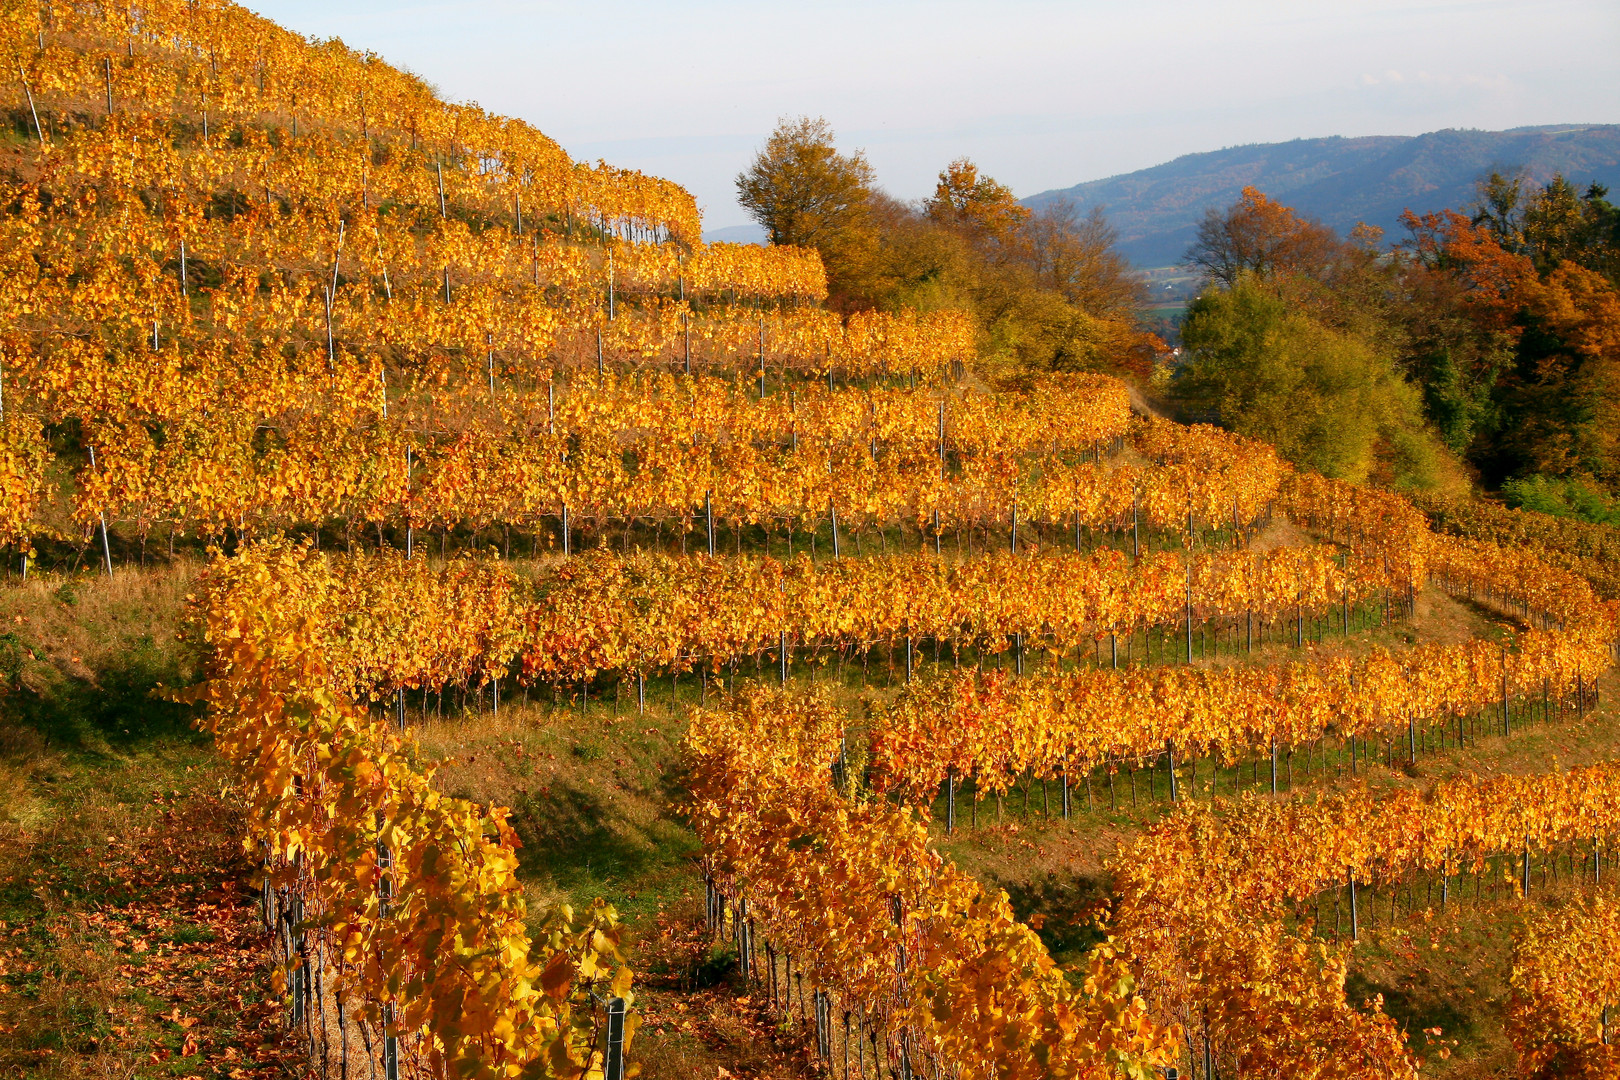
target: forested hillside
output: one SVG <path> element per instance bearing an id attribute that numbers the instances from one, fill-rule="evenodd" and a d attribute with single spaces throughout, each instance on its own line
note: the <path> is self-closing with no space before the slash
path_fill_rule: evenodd
<path id="1" fill-rule="evenodd" d="M 1620 190 L 1620 125 L 1566 124 L 1504 131 L 1446 130 L 1415 136 L 1334 137 L 1242 146 L 1186 155 L 1156 167 L 1032 195 L 1021 201 L 1036 211 L 1063 198 L 1084 212 L 1100 206 L 1118 233 L 1120 250 L 1138 267 L 1166 266 L 1179 262 L 1194 238 L 1198 222 L 1207 208 L 1231 205 L 1245 187 L 1254 187 L 1294 207 L 1300 213 L 1345 234 L 1360 221 L 1397 233 L 1401 212 L 1460 208 L 1473 201 L 1475 184 L 1484 174 L 1523 167 L 1529 180 L 1543 184 L 1559 173 L 1583 188 L 1592 180 Z"/>
<path id="2" fill-rule="evenodd" d="M 1375 228 L 1360 225 L 1345 238 L 1251 187 L 1231 207 L 1206 214 L 1187 257 L 1206 278 L 1180 327 L 1184 357 L 1160 369 L 1164 391 L 1193 415 L 1269 441 L 1293 461 L 1352 479 L 1372 475 L 1408 489 L 1466 489 L 1471 478 L 1519 505 L 1603 523 L 1616 523 L 1620 470 L 1615 433 L 1620 427 L 1620 213 L 1599 185 L 1582 190 L 1558 175 L 1542 187 L 1496 173 L 1480 182 L 1465 213 L 1452 209 L 1403 215 L 1403 237 L 1391 243 Z M 1457 475 L 1458 458 L 1472 476 Z"/>

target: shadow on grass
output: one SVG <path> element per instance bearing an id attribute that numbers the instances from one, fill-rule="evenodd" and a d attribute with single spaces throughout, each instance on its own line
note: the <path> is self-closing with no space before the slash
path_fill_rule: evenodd
<path id="1" fill-rule="evenodd" d="M 1408 983 L 1404 986 L 1389 984 L 1367 978 L 1365 974 L 1352 971 L 1347 977 L 1345 987 L 1347 1000 L 1364 1010 L 1375 996 L 1382 994 L 1384 1011 L 1405 1031 L 1413 1033 L 1436 1027 L 1440 1027 L 1448 1038 L 1470 1039 L 1477 1034 L 1476 1029 L 1481 1017 L 1459 1010 L 1456 1000 L 1449 1000 L 1435 988 Z"/>
<path id="2" fill-rule="evenodd" d="M 623 804 L 605 799 L 597 788 L 570 782 L 554 782 L 541 792 L 524 792 L 513 804 L 511 821 L 521 840 L 520 874 L 549 878 L 560 890 L 582 897 L 599 893 L 635 898 L 646 892 L 645 902 L 629 907 L 645 907 L 669 890 L 672 878 L 690 878 L 692 861 L 700 849 L 695 835 L 667 812 L 636 814 L 625 812 Z"/>
<path id="3" fill-rule="evenodd" d="M 1015 916 L 1026 923 L 1032 915 L 1043 915 L 1043 922 L 1037 932 L 1054 960 L 1062 966 L 1080 962 L 1087 952 L 1102 940 L 1092 916 L 1109 895 L 1102 879 L 1083 875 L 1064 875 L 1048 872 L 1044 879 L 1008 885 L 996 883 L 1007 890 Z"/>
<path id="4" fill-rule="evenodd" d="M 191 679 L 176 648 L 161 648 L 148 633 L 132 639 L 95 670 L 92 678 L 78 677 L 47 667 L 45 677 L 33 679 L 0 698 L 0 722 L 33 732 L 50 748 L 90 754 L 124 754 L 141 745 L 156 742 L 199 743 L 207 739 L 193 727 L 194 707 L 167 700 L 156 693 L 160 687 L 184 687 Z"/>

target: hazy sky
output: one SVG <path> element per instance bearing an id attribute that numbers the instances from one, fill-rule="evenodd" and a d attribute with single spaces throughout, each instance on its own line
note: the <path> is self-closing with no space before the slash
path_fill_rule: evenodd
<path id="1" fill-rule="evenodd" d="M 783 114 L 825 115 L 846 148 L 864 147 L 885 188 L 904 199 L 926 195 L 944 163 L 964 154 L 1022 195 L 1150 166 L 1183 154 L 1245 143 L 1331 135 L 1414 134 L 1446 127 L 1496 128 L 1562 122 L 1620 122 L 1620 3 L 1615 0 L 1440 0 L 1406 4 L 1374 0 L 1239 2 L 1232 0 L 999 1 L 881 0 L 774 3 L 696 0 L 682 4 L 611 0 L 571 3 L 250 0 L 249 6 L 301 34 L 340 38 L 426 76 L 448 97 L 523 118 L 560 142 L 572 156 L 643 169 L 687 185 L 704 210 L 707 229 L 742 224 L 731 181 Z"/>

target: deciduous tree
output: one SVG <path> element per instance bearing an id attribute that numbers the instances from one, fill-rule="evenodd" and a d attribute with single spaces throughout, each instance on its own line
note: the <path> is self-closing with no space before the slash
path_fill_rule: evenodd
<path id="1" fill-rule="evenodd" d="M 950 163 L 939 175 L 934 196 L 924 202 L 924 210 L 932 220 L 952 228 L 980 242 L 1013 243 L 1031 217 L 1031 211 L 1018 203 L 1011 190 L 988 176 L 980 174 L 976 165 L 968 158 L 958 158 Z"/>
<path id="2" fill-rule="evenodd" d="M 1425 430 L 1419 394 L 1401 378 L 1392 361 L 1360 337 L 1333 329 L 1310 317 L 1255 275 L 1242 275 L 1231 288 L 1208 291 L 1191 306 L 1181 336 L 1190 357 L 1173 389 L 1177 397 L 1192 408 L 1240 434 L 1272 443 L 1283 457 L 1332 477 L 1362 482 L 1377 474 L 1404 486 L 1429 487 L 1441 478 L 1440 452 Z"/>
<path id="3" fill-rule="evenodd" d="M 846 291 L 851 278 L 876 241 L 873 217 L 874 173 L 861 150 L 846 155 L 838 150 L 834 132 L 825 119 L 801 116 L 796 119 L 783 118 L 748 168 L 735 178 L 739 203 L 766 231 L 772 243 L 814 248 L 820 253 L 828 271 L 830 291 Z"/>
<path id="4" fill-rule="evenodd" d="M 1280 204 L 1253 187 L 1245 187 L 1238 202 L 1224 211 L 1211 207 L 1200 222 L 1194 243 L 1187 253 L 1186 262 L 1200 269 L 1219 285 L 1232 286 L 1244 272 L 1265 276 L 1281 273 L 1312 273 L 1324 267 L 1338 251 L 1341 244 L 1330 228 L 1300 218 L 1291 208 Z"/>

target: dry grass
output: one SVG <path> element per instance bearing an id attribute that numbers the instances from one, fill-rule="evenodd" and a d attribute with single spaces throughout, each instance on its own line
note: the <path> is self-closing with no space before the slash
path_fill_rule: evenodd
<path id="1" fill-rule="evenodd" d="M 680 795 L 675 766 L 683 721 L 662 702 L 643 715 L 615 715 L 599 704 L 585 711 L 518 701 L 505 703 L 498 715 L 485 711 L 420 724 L 412 728 L 426 755 L 442 762 L 437 783 L 447 793 L 510 808 L 513 824 L 522 842 L 520 870 L 536 906 L 563 900 L 582 904 L 597 896 L 607 897 L 635 921 L 689 895 L 697 882 L 693 868 L 697 852 L 696 839 L 673 811 Z"/>

